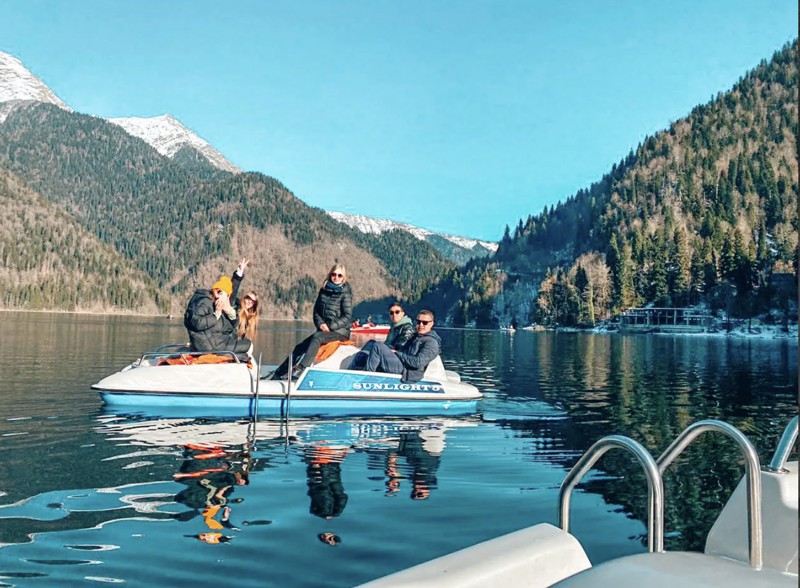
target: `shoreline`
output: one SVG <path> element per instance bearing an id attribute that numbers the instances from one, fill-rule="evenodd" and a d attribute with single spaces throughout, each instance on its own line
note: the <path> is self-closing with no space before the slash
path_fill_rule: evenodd
<path id="1" fill-rule="evenodd" d="M 19 313 L 50 314 L 71 314 L 93 316 L 110 316 L 131 317 L 154 318 L 162 318 L 166 320 L 175 320 L 182 319 L 182 313 L 173 315 L 160 313 L 156 314 L 119 311 L 112 312 L 83 310 L 36 309 L 0 308 L 0 312 Z M 261 315 L 261 320 L 267 320 L 299 322 L 303 323 L 312 321 L 311 319 L 279 318 L 269 317 Z"/>
<path id="2" fill-rule="evenodd" d="M 626 334 L 639 336 L 643 335 L 724 338 L 798 341 L 799 333 L 797 323 L 788 324 L 788 331 L 784 331 L 782 326 L 761 324 L 751 330 L 744 327 L 735 328 L 730 331 L 704 332 L 665 332 L 631 333 Z M 0 312 L 12 312 L 42 314 L 70 314 L 109 317 L 113 316 L 151 318 L 162 318 L 169 321 L 178 319 L 178 315 L 125 312 L 111 312 L 83 310 L 23 309 L 11 308 L 0 308 Z M 571 327 L 543 328 L 540 330 L 559 333 L 586 333 L 603 335 L 622 334 L 619 330 L 612 330 L 601 327 L 596 327 L 583 329 Z M 512 334 L 518 331 L 529 332 L 536 332 L 540 329 L 521 328 L 517 330 L 468 327 L 453 327 L 441 324 L 440 329 L 450 329 L 484 331 L 498 331 Z M 263 315 L 262 320 L 268 320 L 303 323 L 308 323 L 305 319 L 267 317 Z"/>

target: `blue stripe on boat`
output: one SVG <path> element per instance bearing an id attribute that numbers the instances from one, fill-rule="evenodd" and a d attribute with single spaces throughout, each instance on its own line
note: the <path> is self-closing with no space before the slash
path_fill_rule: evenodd
<path id="1" fill-rule="evenodd" d="M 364 392 L 378 391 L 383 392 L 410 392 L 445 393 L 440 383 L 425 381 L 404 383 L 396 376 L 381 375 L 369 372 L 354 372 L 318 370 L 310 369 L 299 383 L 296 389 L 301 391 Z"/>

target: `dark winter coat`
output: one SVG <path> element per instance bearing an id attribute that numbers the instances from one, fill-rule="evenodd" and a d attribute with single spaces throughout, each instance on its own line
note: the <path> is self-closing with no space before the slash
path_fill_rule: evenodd
<path id="1" fill-rule="evenodd" d="M 184 314 L 184 324 L 188 332 L 192 351 L 220 351 L 247 352 L 251 343 L 248 339 L 237 339 L 238 317 L 231 319 L 223 313 L 218 319 L 215 313 L 214 301 L 210 290 L 204 289 L 197 289 L 191 299 Z"/>
<path id="2" fill-rule="evenodd" d="M 187 305 L 184 317 L 184 323 L 189 335 L 192 351 L 230 351 L 246 353 L 252 343 L 247 339 L 237 340 L 238 317 L 232 320 L 223 314 L 218 320 L 214 314 L 214 302 L 210 289 L 197 289 Z M 238 272 L 234 271 L 231 277 L 233 289 L 230 299 L 234 309 L 238 311 L 238 291 L 243 278 Z"/>
<path id="3" fill-rule="evenodd" d="M 348 283 L 344 283 L 341 288 L 334 286 L 329 280 L 320 290 L 313 311 L 313 320 L 318 331 L 322 324 L 327 324 L 331 331 L 341 335 L 349 339 L 353 304 L 352 290 Z"/>
<path id="4" fill-rule="evenodd" d="M 402 377 L 403 382 L 415 382 L 421 380 L 428 365 L 439 355 L 441 347 L 441 340 L 436 331 L 432 330 L 427 334 L 421 336 L 417 334 L 400 350 L 396 352 L 396 357 L 401 361 L 404 366 Z"/>
<path id="5" fill-rule="evenodd" d="M 411 320 L 408 316 L 402 316 L 404 317 L 392 325 L 385 341 L 386 345 L 393 349 L 398 350 L 402 348 L 410 339 L 414 337 L 416 333 L 415 328 Z"/>

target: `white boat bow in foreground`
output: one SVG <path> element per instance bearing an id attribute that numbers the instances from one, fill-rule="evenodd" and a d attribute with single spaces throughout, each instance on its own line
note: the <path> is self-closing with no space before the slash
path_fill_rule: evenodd
<path id="1" fill-rule="evenodd" d="M 618 436 L 605 437 L 593 445 L 570 472 L 561 487 L 560 528 L 543 523 L 476 545 L 368 583 L 363 587 L 485 587 L 489 586 L 543 588 L 554 586 L 569 588 L 638 587 L 657 588 L 711 587 L 740 588 L 798 586 L 798 463 L 786 461 L 797 440 L 798 419 L 795 415 L 785 431 L 769 467 L 762 472 L 755 449 L 739 430 L 721 421 L 700 421 L 689 426 L 656 461 L 644 447 L 629 438 Z M 577 539 L 569 533 L 569 503 L 572 490 L 581 478 L 605 452 L 614 447 L 631 451 L 646 471 L 649 487 L 649 517 L 648 534 L 649 552 L 615 559 L 593 567 Z M 745 455 L 746 473 L 714 524 L 707 539 L 704 553 L 665 552 L 663 545 L 663 513 L 664 505 L 662 473 L 694 438 L 707 431 L 720 432 L 734 439 Z"/>

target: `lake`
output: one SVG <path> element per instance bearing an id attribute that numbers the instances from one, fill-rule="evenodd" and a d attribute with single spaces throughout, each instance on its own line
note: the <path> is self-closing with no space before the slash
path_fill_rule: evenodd
<path id="1" fill-rule="evenodd" d="M 763 463 L 768 461 L 787 422 L 797 412 L 798 350 L 796 342 L 704 337 L 607 335 L 545 332 L 505 332 L 441 329 L 444 364 L 486 393 L 475 415 L 461 418 L 262 419 L 258 421 L 173 417 L 106 410 L 90 386 L 160 344 L 187 340 L 181 321 L 158 318 L 3 312 L 0 333 L 0 586 L 63 586 L 123 583 L 129 586 L 351 586 L 537 522 L 557 523 L 558 487 L 571 466 L 595 440 L 610 433 L 627 435 L 644 444 L 656 457 L 686 425 L 703 418 L 718 418 L 739 427 L 757 446 Z M 646 486 L 629 455 L 611 451 L 572 496 L 572 532 L 581 540 L 594 564 L 622 554 L 645 552 Z M 702 550 L 707 531 L 744 470 L 733 442 L 708 433 L 691 446 L 665 477 L 667 548 Z M 277 363 L 311 328 L 300 323 L 267 321 L 259 332 L 257 348 L 266 363 Z"/>

